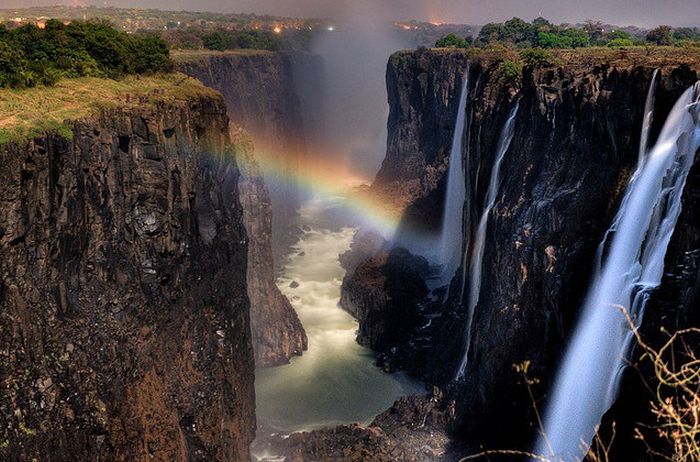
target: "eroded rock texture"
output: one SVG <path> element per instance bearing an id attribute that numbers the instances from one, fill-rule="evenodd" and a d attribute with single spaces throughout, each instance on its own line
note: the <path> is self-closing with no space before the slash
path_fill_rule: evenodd
<path id="1" fill-rule="evenodd" d="M 296 192 L 285 183 L 277 184 L 271 191 L 265 183 L 254 156 L 260 156 L 265 165 L 272 165 L 276 175 L 297 169 L 305 151 L 304 124 L 302 120 L 302 106 L 297 96 L 298 90 L 294 77 L 294 66 L 312 66 L 313 59 L 304 55 L 292 55 L 262 52 L 240 54 L 235 52 L 181 63 L 181 70 L 223 94 L 231 120 L 251 135 L 255 148 L 250 147 L 245 155 L 247 160 L 241 190 L 246 225 L 251 241 L 248 273 L 250 282 L 248 289 L 251 301 L 251 316 L 256 364 L 262 367 L 287 363 L 292 356 L 302 354 L 307 345 L 306 335 L 294 309 L 275 284 L 275 264 L 280 265 L 294 239 L 291 224 L 295 212 L 299 204 Z"/>
<path id="2" fill-rule="evenodd" d="M 564 55 L 562 64 L 524 69 L 519 83 L 514 87 L 499 78 L 498 59 L 484 57 L 470 61 L 465 159 L 467 192 L 464 213 L 466 262 L 471 258 L 476 227 L 481 216 L 501 129 L 515 101 L 519 99 L 514 136 L 504 158 L 496 202 L 488 218 L 480 296 L 474 314 L 466 377 L 449 388 L 456 404 L 453 430 L 457 436 L 500 449 L 518 446 L 527 450 L 534 430 L 531 401 L 523 377 L 512 366 L 529 361 L 528 376 L 540 380 L 532 388 L 540 409 L 566 342 L 571 333 L 587 287 L 596 248 L 615 213 L 623 190 L 637 160 L 645 97 L 654 69 L 661 69 L 656 98 L 653 140 L 676 98 L 698 78 L 698 63 L 674 57 L 618 55 L 589 60 L 585 54 Z M 389 193 L 396 190 L 408 204 L 403 223 L 410 225 L 422 220 L 426 229 L 439 228 L 445 191 L 446 173 L 461 79 L 468 61 L 461 51 L 422 51 L 397 53 L 389 60 L 388 75 L 390 110 L 388 156 L 372 188 Z M 396 353 L 393 364 L 441 385 L 451 382 L 465 348 L 465 322 L 469 283 L 460 294 L 461 269 L 455 276 L 447 302 L 402 306 L 404 314 L 425 316 L 407 341 L 383 348 Z M 345 299 L 363 300 L 358 294 L 367 293 L 374 280 L 357 270 L 345 285 Z M 389 322 L 382 338 L 401 338 Z M 399 292 L 386 292 L 382 299 L 392 300 Z M 377 311 L 375 307 L 355 312 Z"/>
<path id="3" fill-rule="evenodd" d="M 0 147 L 0 279 L 0 459 L 12 461 L 139 460 L 248 461 L 248 449 L 255 432 L 252 348 L 245 280 L 247 244 L 238 194 L 239 171 L 234 160 L 224 102 L 214 96 L 194 96 L 182 103 L 152 103 L 147 99 L 73 122 L 70 141 L 49 133 L 30 142 Z"/>
<path id="4" fill-rule="evenodd" d="M 240 161 L 242 177 L 239 183 L 239 189 L 243 212 L 243 221 L 249 237 L 247 277 L 247 290 L 251 305 L 251 327 L 256 364 L 268 366 L 288 363 L 290 358 L 307 349 L 307 338 L 298 316 L 288 300 L 281 292 L 275 283 L 272 252 L 272 212 L 269 194 L 255 158 L 252 140 L 242 131 L 234 128 L 231 133 L 237 148 L 237 157 Z"/>

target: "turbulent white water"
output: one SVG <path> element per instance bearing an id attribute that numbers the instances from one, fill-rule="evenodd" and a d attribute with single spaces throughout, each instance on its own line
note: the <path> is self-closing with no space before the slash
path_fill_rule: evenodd
<path id="1" fill-rule="evenodd" d="M 441 266 L 441 283 L 449 283 L 459 266 L 463 239 L 463 211 L 465 199 L 465 170 L 463 160 L 463 144 L 466 121 L 466 104 L 468 93 L 468 84 L 469 68 L 468 66 L 464 76 L 459 100 L 458 111 L 455 124 L 449 161 L 444 213 L 440 236 L 436 248 L 438 253 L 436 263 Z"/>
<path id="2" fill-rule="evenodd" d="M 456 375 L 456 379 L 462 378 L 466 368 L 468 357 L 472 319 L 474 310 L 479 299 L 482 273 L 484 248 L 489 215 L 495 203 L 500 183 L 500 168 L 504 157 L 510 145 L 513 135 L 516 116 L 519 108 L 519 99 L 511 111 L 501 132 L 494 163 L 491 170 L 488 189 L 484 209 L 478 225 L 475 237 L 468 272 L 469 276 L 469 290 L 467 310 L 467 321 L 465 331 L 465 350 Z"/>
<path id="3" fill-rule="evenodd" d="M 338 259 L 339 255 L 348 250 L 355 230 L 349 227 L 337 227 L 343 198 L 308 201 L 300 212 L 305 231 L 293 249 L 278 285 L 294 306 L 306 330 L 309 340 L 308 351 L 288 365 L 256 370 L 256 412 L 259 423 L 276 431 L 287 432 L 307 430 L 339 424 L 357 422 L 367 423 L 377 414 L 389 407 L 399 397 L 407 394 L 424 392 L 423 386 L 407 379 L 403 374 L 386 374 L 374 365 L 375 358 L 371 351 L 355 343 L 357 322 L 347 313 L 338 307 L 341 283 L 344 273 Z"/>
<path id="4" fill-rule="evenodd" d="M 682 190 L 700 144 L 700 85 L 696 85 L 681 96 L 669 115 L 661 134 L 653 149 L 642 158 L 627 188 L 617 216 L 599 248 L 598 265 L 582 312 L 582 316 L 567 351 L 554 385 L 551 401 L 545 416 L 544 435 L 540 437 L 535 452 L 555 460 L 581 460 L 593 437 L 602 416 L 612 403 L 617 394 L 620 375 L 633 338 L 631 330 L 621 309 L 625 309 L 636 323 L 640 323 L 649 293 L 660 284 L 667 247 L 680 212 Z"/>

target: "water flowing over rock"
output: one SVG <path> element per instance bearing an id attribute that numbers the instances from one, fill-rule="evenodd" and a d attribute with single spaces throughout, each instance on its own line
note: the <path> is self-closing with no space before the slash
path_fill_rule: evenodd
<path id="1" fill-rule="evenodd" d="M 465 350 L 466 308 L 470 291 L 466 286 L 462 299 L 450 296 L 444 304 L 422 300 L 404 310 L 418 314 L 415 331 L 389 350 L 392 366 L 418 374 L 433 383 L 445 385 L 455 402 L 453 433 L 485 447 L 531 449 L 537 425 L 529 392 L 541 403 L 577 318 L 587 290 L 597 248 L 620 205 L 624 189 L 637 163 L 645 114 L 645 97 L 652 77 L 658 69 L 653 121 L 646 132 L 653 143 L 674 102 L 697 78 L 698 63 L 683 57 L 622 53 L 603 59 L 563 53 L 562 64 L 525 67 L 515 89 L 499 78 L 499 60 L 484 56 L 475 58 L 462 51 L 420 50 L 397 53 L 390 59 L 387 74 L 390 110 L 388 155 L 372 189 L 401 195 L 407 205 L 401 226 L 423 221 L 426 229 L 438 230 L 442 219 L 440 205 L 445 196 L 447 159 L 457 110 L 453 109 L 459 78 L 470 61 L 469 100 L 471 104 L 466 153 L 466 196 L 464 214 L 466 262 L 474 260 L 476 236 L 489 194 L 490 177 L 499 155 L 499 139 L 516 99 L 520 100 L 511 142 L 499 167 L 502 183 L 487 219 L 478 301 L 474 306 L 466 365 L 462 380 L 451 384 Z M 359 275 L 347 277 L 349 292 L 358 293 L 364 279 Z M 452 282 L 452 295 L 461 278 L 471 275 L 461 267 Z M 526 365 L 528 377 L 537 379 L 528 392 L 522 373 Z"/>
<path id="2" fill-rule="evenodd" d="M 617 215 L 598 251 L 598 263 L 580 321 L 569 346 L 553 389 L 553 393 L 545 419 L 544 436 L 537 445 L 536 453 L 568 460 L 584 458 L 579 445 L 592 440 L 601 417 L 616 397 L 619 386 L 620 371 L 626 363 L 632 336 L 626 315 L 638 326 L 642 321 L 645 307 L 651 293 L 661 282 L 666 251 L 680 213 L 681 199 L 686 179 L 700 145 L 700 84 L 683 94 L 672 110 L 653 149 L 640 160 L 637 170 L 631 179 Z M 587 391 L 581 394 L 581 387 Z"/>
<path id="3" fill-rule="evenodd" d="M 459 365 L 456 375 L 457 380 L 461 379 L 466 368 L 470 343 L 472 321 L 474 310 L 479 300 L 483 263 L 483 258 L 489 215 L 495 203 L 501 181 L 500 170 L 504 156 L 510 146 L 513 136 L 514 125 L 519 106 L 519 99 L 512 110 L 505 124 L 501 133 L 494 162 L 491 171 L 484 209 L 479 222 L 477 226 L 470 263 L 467 270 L 463 271 L 464 276 L 468 273 L 470 282 L 466 308 L 465 351 Z M 464 290 L 464 284 L 460 284 L 460 288 Z M 460 290 L 459 297 L 464 293 Z"/>
<path id="4" fill-rule="evenodd" d="M 253 375 L 254 369 L 245 279 L 247 245 L 238 193 L 239 173 L 228 133 L 228 121 L 223 100 L 207 92 L 180 102 L 152 104 L 147 97 L 127 107 L 101 110 L 100 114 L 71 122 L 71 140 L 49 132 L 28 142 L 3 145 L 0 149 L 0 196 L 4 202 L 0 210 L 0 360 L 2 368 L 0 459 L 8 461 L 43 460 L 146 460 L 246 461 L 255 429 Z"/>

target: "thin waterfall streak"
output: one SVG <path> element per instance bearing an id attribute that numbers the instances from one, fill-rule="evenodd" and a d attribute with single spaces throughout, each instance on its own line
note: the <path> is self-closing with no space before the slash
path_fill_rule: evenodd
<path id="1" fill-rule="evenodd" d="M 469 348 L 471 327 L 474 311 L 480 295 L 481 277 L 483 266 L 483 256 L 489 215 L 496 201 L 500 184 L 500 170 L 503 159 L 510 146 L 514 133 L 514 128 L 516 117 L 519 107 L 520 100 L 518 98 L 505 123 L 501 133 L 494 162 L 491 171 L 485 205 L 477 230 L 469 267 L 470 286 L 467 310 L 467 320 L 465 330 L 465 344 L 463 356 L 455 378 L 458 380 L 463 377 L 467 363 Z"/>
<path id="2" fill-rule="evenodd" d="M 655 93 L 659 70 L 660 69 L 655 69 L 653 73 L 650 85 L 647 94 L 644 110 L 644 115 L 639 149 L 638 162 L 638 166 L 643 162 L 648 151 L 649 133 L 653 120 L 653 115 L 655 100 Z"/>
<path id="3" fill-rule="evenodd" d="M 559 460 L 581 460 L 586 452 L 581 443 L 590 444 L 603 415 L 617 397 L 622 372 L 633 341 L 633 333 L 620 309 L 625 309 L 637 327 L 641 324 L 649 294 L 661 283 L 666 252 L 681 210 L 681 198 L 686 179 L 700 145 L 700 82 L 683 94 L 670 113 L 656 144 L 644 157 L 626 188 L 625 196 L 611 227 L 599 247 L 595 271 L 581 316 L 556 378 L 544 421 L 544 437 L 539 438 L 534 452 Z M 586 393 L 579 392 L 585 385 Z"/>
<path id="4" fill-rule="evenodd" d="M 656 85 L 659 73 L 659 69 L 654 70 L 647 94 L 645 102 L 638 158 L 635 171 L 629 181 L 627 188 L 634 184 L 641 171 L 641 167 L 645 161 L 649 153 L 648 145 L 649 133 L 653 119 Z M 608 247 L 608 244 L 615 233 L 619 223 L 619 213 L 611 225 L 606 232 L 597 250 L 593 267 L 595 271 L 600 271 L 605 253 Z M 622 200 L 619 209 L 624 209 L 629 198 L 626 194 Z"/>
<path id="5" fill-rule="evenodd" d="M 462 79 L 462 85 L 458 105 L 458 111 L 455 123 L 448 168 L 444 215 L 438 245 L 437 263 L 441 266 L 440 284 L 449 283 L 459 266 L 459 259 L 462 244 L 463 228 L 463 211 L 465 199 L 465 173 L 463 161 L 463 144 L 466 121 L 466 106 L 468 94 L 469 74 L 469 63 Z"/>
<path id="6" fill-rule="evenodd" d="M 467 230 L 470 216 L 465 216 L 464 210 L 463 213 L 462 227 L 463 243 L 461 251 L 461 266 L 462 270 L 460 280 L 459 291 L 457 295 L 457 300 L 461 300 L 463 299 L 466 283 L 467 263 L 468 251 L 471 243 L 470 234 Z M 466 172 L 470 172 L 470 145 L 471 139 L 470 130 L 472 119 L 472 114 L 470 110 L 469 115 L 469 120 L 466 133 L 465 165 L 465 199 L 466 197 L 466 191 L 470 190 L 471 185 L 467 182 L 470 180 L 470 176 Z"/>

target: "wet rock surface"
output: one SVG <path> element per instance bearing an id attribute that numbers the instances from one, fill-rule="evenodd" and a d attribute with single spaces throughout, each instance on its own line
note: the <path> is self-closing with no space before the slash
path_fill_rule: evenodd
<path id="1" fill-rule="evenodd" d="M 0 459 L 9 461 L 148 460 L 236 461 L 249 459 L 248 448 L 255 431 L 252 348 L 245 280 L 247 241 L 238 194 L 239 175 L 228 133 L 228 120 L 222 99 L 211 96 L 193 96 L 184 103 L 152 103 L 146 99 L 134 107 L 105 109 L 97 115 L 73 122 L 71 140 L 50 133 L 26 143 L 4 145 L 0 150 L 3 165 L 0 169 L 0 293 Z"/>
<path id="2" fill-rule="evenodd" d="M 652 61 L 642 57 L 614 62 L 567 62 L 554 66 L 524 69 L 517 91 L 498 79 L 498 62 L 474 58 L 470 68 L 467 141 L 465 156 L 467 193 L 464 215 L 467 262 L 473 250 L 470 246 L 480 217 L 501 129 L 516 98 L 521 98 L 512 142 L 504 158 L 496 204 L 489 215 L 481 291 L 473 319 L 466 379 L 447 388 L 457 407 L 450 427 L 455 436 L 496 449 L 528 448 L 535 430 L 533 408 L 524 376 L 513 367 L 528 361 L 528 377 L 538 379 L 531 387 L 540 408 L 544 405 L 549 382 L 573 327 L 587 287 L 595 250 L 616 211 L 624 186 L 636 163 L 646 92 L 655 68 L 660 68 L 652 141 L 677 97 L 698 78 L 697 65 Z M 426 230 L 439 227 L 448 160 L 461 77 L 468 63 L 465 54 L 458 51 L 399 52 L 390 59 L 387 75 L 390 109 L 388 156 L 372 188 L 396 191 L 406 198 L 405 226 L 423 219 Z M 399 350 L 413 351 L 414 367 L 398 361 L 394 363 L 439 385 L 451 382 L 465 348 L 465 322 L 469 283 L 461 296 L 458 289 L 463 272 L 457 271 L 448 300 L 436 304 L 426 299 L 403 305 L 401 314 L 423 313 L 419 327 L 429 323 L 429 329 L 415 329 Z M 348 277 L 344 291 L 357 292 L 356 287 L 378 288 L 376 276 L 383 266 L 373 256 Z M 388 304 L 398 292 L 366 290 L 372 296 L 354 297 L 355 312 L 382 311 L 378 304 Z M 403 190 L 396 186 L 402 183 L 410 186 Z"/>
<path id="3" fill-rule="evenodd" d="M 436 389 L 431 394 L 406 396 L 395 402 L 393 406 L 381 414 L 369 425 L 358 424 L 337 426 L 333 428 L 293 434 L 287 438 L 279 437 L 271 440 L 269 451 L 294 462 L 317 460 L 332 461 L 355 461 L 384 462 L 394 461 L 417 462 L 455 462 L 470 451 L 466 446 L 451 441 L 447 433 L 448 418 L 453 410 L 452 403 L 447 402 L 440 390 Z"/>

